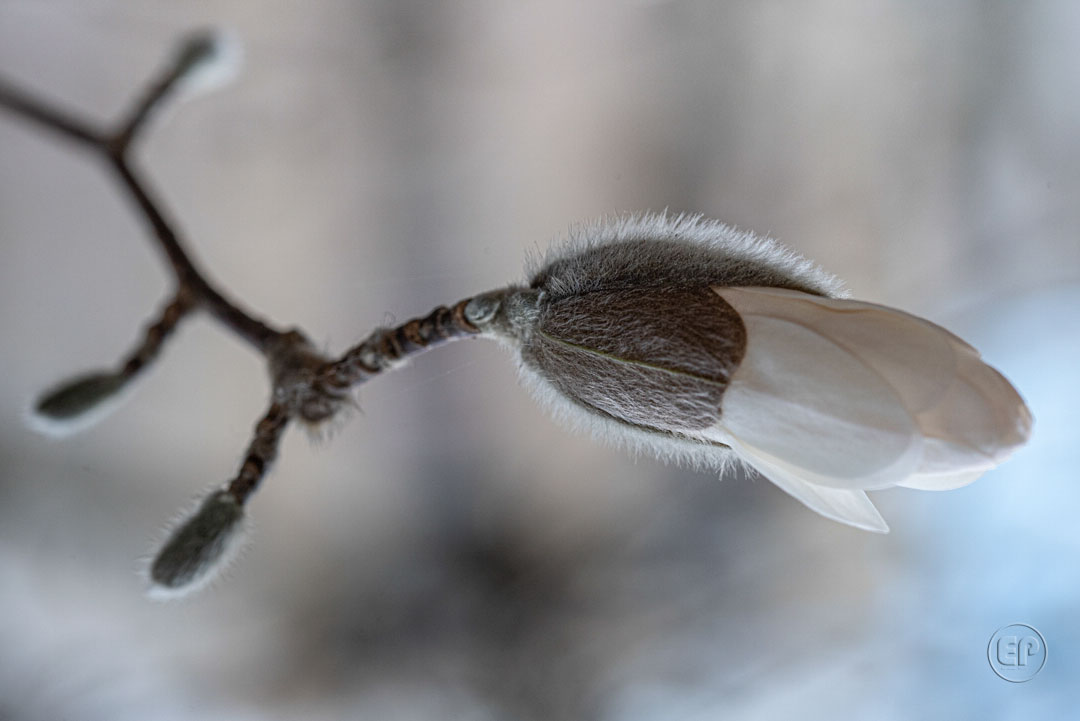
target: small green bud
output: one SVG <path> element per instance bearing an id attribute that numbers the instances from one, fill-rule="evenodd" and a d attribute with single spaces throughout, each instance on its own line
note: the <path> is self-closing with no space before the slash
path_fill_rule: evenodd
<path id="1" fill-rule="evenodd" d="M 166 598 L 182 595 L 198 589 L 208 584 L 235 554 L 239 546 L 238 540 L 242 537 L 244 514 L 243 508 L 233 495 L 224 489 L 210 493 L 192 516 L 175 529 L 151 565 L 149 577 L 153 585 L 150 592 L 152 596 Z"/>
<path id="2" fill-rule="evenodd" d="M 108 413 L 116 404 L 110 403 L 124 387 L 128 379 L 117 373 L 98 372 L 81 376 L 65 383 L 44 395 L 37 403 L 34 409 L 33 425 L 40 431 L 53 435 L 67 435 L 95 422 Z"/>

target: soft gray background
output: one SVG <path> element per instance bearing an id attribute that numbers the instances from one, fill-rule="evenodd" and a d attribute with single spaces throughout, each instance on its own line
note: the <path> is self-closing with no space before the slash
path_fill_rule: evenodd
<path id="1" fill-rule="evenodd" d="M 0 73 L 93 118 L 115 118 L 185 30 L 209 24 L 230 27 L 246 46 L 243 73 L 232 86 L 176 107 L 156 125 L 137 155 L 211 274 L 252 307 L 339 350 L 391 317 L 399 320 L 520 277 L 522 261 L 576 221 L 620 210 L 694 210 L 778 237 L 848 280 L 857 297 L 902 307 L 940 322 L 969 339 L 1024 392 L 1036 417 L 1035 439 L 1010 462 L 968 488 L 944 494 L 891 491 L 874 496 L 894 533 L 871 536 L 815 517 L 765 481 L 698 474 L 632 458 L 561 431 L 517 386 L 511 362 L 495 345 L 461 342 L 363 389 L 362 412 L 317 448 L 293 428 L 272 476 L 251 504 L 256 526 L 252 547 L 218 588 L 180 605 L 147 602 L 138 566 L 169 517 L 233 472 L 267 394 L 260 359 L 202 318 L 187 324 L 125 405 L 98 427 L 59 443 L 26 430 L 23 413 L 35 393 L 69 374 L 116 360 L 166 293 L 167 277 L 139 219 L 93 159 L 19 121 L 0 120 L 0 719 L 588 719 L 629 721 L 730 718 L 1063 718 L 1080 704 L 1078 529 L 1080 286 L 1080 4 L 1069 2 L 462 2 L 52 2 L 0 0 Z M 1036 625 L 1050 644 L 1050 661 L 1030 684 L 1006 684 L 990 672 L 985 647 L 994 629 L 1015 621 Z"/>

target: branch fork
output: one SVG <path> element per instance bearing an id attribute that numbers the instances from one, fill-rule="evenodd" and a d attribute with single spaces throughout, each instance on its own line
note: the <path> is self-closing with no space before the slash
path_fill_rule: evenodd
<path id="1" fill-rule="evenodd" d="M 380 328 L 335 360 L 320 353 L 300 329 L 282 329 L 249 314 L 216 289 L 191 261 L 179 236 L 128 161 L 131 145 L 153 112 L 181 81 L 222 53 L 204 36 L 194 37 L 114 133 L 102 133 L 0 83 L 0 105 L 102 153 L 142 213 L 174 271 L 177 291 L 121 369 L 82 377 L 43 397 L 37 415 L 59 422 L 81 418 L 111 398 L 151 362 L 180 320 L 198 308 L 257 349 L 267 360 L 271 384 L 270 404 L 258 424 L 236 477 L 210 494 L 192 517 L 175 530 L 150 569 L 158 591 L 183 592 L 205 583 L 228 555 L 243 527 L 244 505 L 273 463 L 282 434 L 292 418 L 318 428 L 350 404 L 350 389 L 422 352 L 460 338 L 491 336 L 513 349 L 527 387 L 561 419 L 604 440 L 671 460 L 724 470 L 734 461 L 756 470 L 810 509 L 826 517 L 867 531 L 886 532 L 889 528 L 865 492 L 898 486 L 939 492 L 966 485 L 1005 460 L 1029 439 L 1033 417 L 1017 390 L 972 347 L 933 322 L 894 309 L 846 298 L 839 280 L 774 241 L 699 216 L 633 215 L 607 219 L 575 231 L 564 249 L 549 254 L 525 287 L 513 286 L 469 298 L 393 328 Z"/>
<path id="2" fill-rule="evenodd" d="M 482 330 L 476 323 L 491 318 L 499 293 L 484 295 L 477 303 L 468 299 L 392 328 L 380 328 L 335 360 L 320 353 L 300 328 L 283 329 L 253 315 L 220 291 L 194 263 L 180 234 L 131 161 L 132 150 L 162 105 L 196 74 L 205 71 L 229 54 L 223 38 L 211 32 L 197 32 L 183 41 L 174 56 L 120 122 L 110 130 L 102 130 L 0 79 L 0 106 L 101 156 L 151 229 L 156 243 L 172 270 L 175 291 L 163 309 L 150 322 L 141 343 L 113 370 L 82 375 L 44 394 L 34 407 L 38 426 L 60 436 L 78 428 L 89 418 L 98 416 L 136 376 L 149 367 L 182 320 L 199 310 L 253 347 L 267 359 L 271 389 L 269 407 L 259 419 L 236 477 L 209 494 L 195 513 L 175 529 L 151 565 L 150 577 L 155 595 L 181 594 L 207 583 L 221 565 L 242 525 L 244 505 L 270 469 L 285 429 L 293 418 L 313 428 L 323 425 L 352 404 L 351 389 L 415 355 L 449 341 L 478 336 Z"/>

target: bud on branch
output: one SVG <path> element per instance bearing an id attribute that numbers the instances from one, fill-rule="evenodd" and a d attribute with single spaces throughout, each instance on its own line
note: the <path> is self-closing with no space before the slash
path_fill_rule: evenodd
<path id="1" fill-rule="evenodd" d="M 176 597 L 200 589 L 212 581 L 234 555 L 239 547 L 244 523 L 244 508 L 235 496 L 227 490 L 220 490 L 212 493 L 203 501 L 195 513 L 173 531 L 151 565 L 150 578 L 153 584 L 150 594 L 160 598 Z"/>
<path id="2" fill-rule="evenodd" d="M 249 314 L 213 285 L 193 262 L 180 235 L 129 161 L 131 144 L 165 100 L 231 52 L 208 34 L 190 37 L 116 130 L 102 131 L 0 81 L 0 107 L 106 156 L 112 172 L 142 215 L 173 272 L 175 296 L 119 371 L 85 375 L 45 395 L 35 408 L 38 419 L 63 426 L 98 415 L 153 360 L 181 319 L 198 309 L 265 356 L 270 376 L 270 407 L 258 423 L 238 474 L 224 489 L 214 491 L 170 537 L 149 570 L 155 591 L 169 596 L 206 585 L 235 549 L 245 521 L 244 505 L 269 471 L 285 428 L 293 418 L 318 428 L 351 404 L 351 389 L 427 350 L 462 338 L 493 337 L 512 349 L 527 386 L 562 419 L 605 440 L 671 460 L 719 469 L 738 461 L 754 469 L 813 510 L 838 521 L 871 531 L 888 531 L 865 491 L 898 486 L 941 491 L 969 483 L 1007 458 L 1029 435 L 1033 418 L 1016 390 L 970 346 L 935 324 L 894 309 L 847 299 L 838 280 L 775 242 L 697 216 L 629 215 L 582 227 L 532 271 L 529 282 L 473 296 L 393 328 L 380 328 L 335 360 L 319 353 L 300 329 L 280 329 Z"/>

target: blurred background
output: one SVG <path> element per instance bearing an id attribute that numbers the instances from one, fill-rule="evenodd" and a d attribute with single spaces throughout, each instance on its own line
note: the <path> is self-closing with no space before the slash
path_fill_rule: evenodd
<path id="1" fill-rule="evenodd" d="M 276 469 L 252 502 L 253 543 L 216 588 L 179 604 L 148 602 L 139 568 L 170 518 L 234 473 L 268 393 L 261 358 L 203 318 L 186 323 L 122 408 L 85 433 L 59 442 L 26 430 L 25 411 L 36 393 L 77 372 L 114 363 L 169 292 L 168 277 L 140 219 L 95 159 L 13 117 L 0 120 L 0 719 L 513 719 L 621 721 L 806 718 L 1064 718 L 1080 705 L 1079 577 L 1080 385 L 1080 3 L 550 1 L 541 3 L 310 0 L 306 3 L 0 0 L 0 73 L 94 120 L 116 119 L 188 29 L 228 27 L 244 43 L 244 66 L 234 85 L 173 107 L 146 135 L 136 157 L 211 276 L 255 310 L 340 352 L 374 327 L 521 278 L 523 262 L 576 222 L 623 210 L 695 211 L 774 236 L 846 279 L 857 298 L 898 306 L 941 323 L 971 342 L 1023 392 L 1037 420 L 1031 445 L 970 487 L 942 494 L 897 490 L 873 494 L 893 533 L 877 537 L 821 519 L 762 479 L 691 472 L 603 447 L 560 429 L 518 386 L 510 358 L 493 343 L 455 343 L 363 388 L 358 413 L 326 443 L 290 429 Z M 1050 646 L 1046 668 L 1028 684 L 1005 683 L 989 669 L 986 645 L 997 628 L 1016 622 L 1035 625 Z"/>

